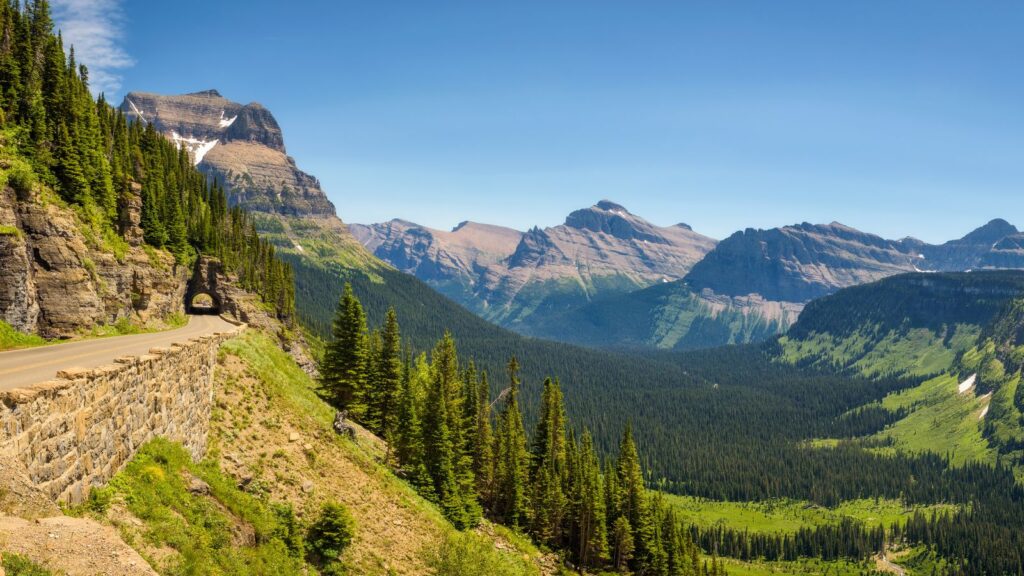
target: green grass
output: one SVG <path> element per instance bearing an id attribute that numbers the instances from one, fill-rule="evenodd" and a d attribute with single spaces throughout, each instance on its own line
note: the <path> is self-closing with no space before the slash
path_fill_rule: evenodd
<path id="1" fill-rule="evenodd" d="M 0 225 L 0 236 L 12 236 L 21 237 L 22 233 L 19 229 L 13 226 L 5 225 Z"/>
<path id="2" fill-rule="evenodd" d="M 213 459 L 195 463 L 181 445 L 159 438 L 144 445 L 126 467 L 113 478 L 107 487 L 94 489 L 86 503 L 72 513 L 103 513 L 115 501 L 123 501 L 128 510 L 144 524 L 141 531 L 145 544 L 155 549 L 171 549 L 178 553 L 146 560 L 163 574 L 188 575 L 222 574 L 239 576 L 256 573 L 277 574 L 304 574 L 303 550 L 290 548 L 297 528 L 280 509 L 240 490 L 233 479 L 224 474 Z M 197 478 L 209 485 L 210 497 L 189 491 L 189 476 Z M 252 532 L 254 544 L 246 544 L 237 535 Z"/>
<path id="3" fill-rule="evenodd" d="M 290 356 L 281 350 L 273 338 L 257 330 L 248 330 L 222 345 L 220 354 L 236 356 L 243 361 L 251 375 L 259 380 L 269 401 L 292 413 L 306 434 L 327 433 L 331 449 L 339 452 L 374 480 L 377 489 L 393 496 L 393 501 L 422 517 L 431 531 L 435 531 L 442 542 L 440 546 L 425 549 L 420 552 L 428 563 L 453 561 L 460 555 L 471 555 L 466 564 L 446 565 L 448 569 L 453 570 L 476 566 L 486 566 L 497 574 L 536 574 L 533 560 L 540 556 L 539 550 L 526 538 L 500 526 L 488 525 L 494 536 L 508 543 L 515 553 L 494 553 L 494 542 L 486 537 L 470 534 L 458 534 L 435 506 L 418 495 L 410 485 L 396 476 L 380 462 L 384 459 L 383 446 L 378 442 L 368 441 L 361 432 L 357 442 L 352 442 L 330 432 L 335 411 L 316 394 L 317 384 L 297 366 Z M 374 550 L 381 557 L 387 557 L 387 551 Z M 480 552 L 485 548 L 492 552 Z"/>
<path id="4" fill-rule="evenodd" d="M 48 341 L 36 335 L 23 333 L 16 330 L 4 321 L 0 321 L 0 351 L 7 350 L 46 345 Z"/>
<path id="5" fill-rule="evenodd" d="M 873 334 L 873 329 L 865 328 L 848 336 L 839 338 L 829 334 L 815 333 L 805 339 L 781 338 L 782 361 L 793 364 L 809 361 L 819 365 L 847 368 L 864 377 L 875 377 L 891 374 L 901 374 L 909 376 L 929 376 L 951 369 L 959 354 L 971 348 L 978 339 L 980 328 L 970 324 L 961 324 L 954 327 L 952 335 L 936 332 L 926 328 L 918 328 L 899 333 L 892 331 L 880 337 Z"/>
<path id="6" fill-rule="evenodd" d="M 876 439 L 890 439 L 893 443 L 893 447 L 878 449 L 883 451 L 900 450 L 911 452 L 931 452 L 941 455 L 949 455 L 953 464 L 958 465 L 973 461 L 995 463 L 995 452 L 982 435 L 982 423 L 979 418 L 985 404 L 982 398 L 976 397 L 973 390 L 962 394 L 958 393 L 958 378 L 948 374 L 933 378 L 916 387 L 890 395 L 882 400 L 881 405 L 888 410 L 907 409 L 911 411 L 906 417 L 875 435 Z"/>
<path id="7" fill-rule="evenodd" d="M 782 561 L 776 562 L 747 562 L 731 559 L 724 559 L 725 568 L 729 576 L 777 576 L 781 575 L 794 576 L 863 576 L 876 574 L 874 561 L 866 561 L 858 563 L 847 561 L 831 561 L 827 562 L 815 559 L 805 559 L 789 562 Z"/>
<path id="8" fill-rule="evenodd" d="M 710 500 L 688 496 L 666 495 L 667 502 L 672 504 L 683 521 L 706 528 L 718 526 L 764 533 L 792 533 L 801 528 L 837 523 L 844 518 L 852 518 L 873 526 L 880 523 L 889 526 L 898 521 L 903 522 L 918 509 L 928 514 L 934 511 L 954 510 L 952 506 L 946 505 L 917 506 L 909 507 L 895 500 L 883 499 L 866 499 L 847 501 L 835 508 L 825 508 L 805 501 L 791 500 L 776 500 L 761 502 L 727 502 Z"/>
<path id="9" fill-rule="evenodd" d="M 6 576 L 56 576 L 56 573 L 44 567 L 21 555 L 4 552 L 2 555 L 2 566 L 5 572 Z"/>
<path id="10" fill-rule="evenodd" d="M 282 401 L 293 411 L 309 418 L 320 427 L 332 425 L 335 411 L 318 396 L 315 390 L 316 383 L 297 365 L 288 354 L 281 350 L 269 336 L 256 330 L 248 330 L 239 336 L 228 341 L 221 348 L 222 353 L 235 355 L 241 358 L 264 384 L 273 397 Z"/>

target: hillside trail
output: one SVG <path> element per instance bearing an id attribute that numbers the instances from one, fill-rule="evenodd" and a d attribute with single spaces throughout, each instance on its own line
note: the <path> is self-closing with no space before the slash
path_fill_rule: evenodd
<path id="1" fill-rule="evenodd" d="M 906 569 L 899 565 L 889 560 L 888 555 L 888 546 L 886 549 L 876 557 L 876 566 L 881 571 L 887 572 L 901 576 L 906 576 Z"/>

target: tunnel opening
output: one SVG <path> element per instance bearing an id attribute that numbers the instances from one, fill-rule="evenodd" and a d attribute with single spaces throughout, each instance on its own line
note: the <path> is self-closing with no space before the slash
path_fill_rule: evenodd
<path id="1" fill-rule="evenodd" d="M 186 313 L 199 315 L 204 314 L 216 315 L 220 313 L 220 307 L 214 297 L 208 293 L 204 292 L 196 292 L 188 297 L 186 303 Z"/>

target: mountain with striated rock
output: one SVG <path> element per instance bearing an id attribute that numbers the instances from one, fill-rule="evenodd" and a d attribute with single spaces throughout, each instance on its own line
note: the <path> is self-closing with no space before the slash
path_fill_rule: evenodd
<path id="1" fill-rule="evenodd" d="M 924 245 L 919 249 L 925 260 L 921 265 L 921 269 L 943 271 L 954 271 L 984 268 L 1017 268 L 1024 267 L 1024 255 L 1018 246 L 1022 237 L 1018 229 L 1003 219 L 995 219 L 957 240 L 952 240 L 941 245 Z"/>
<path id="2" fill-rule="evenodd" d="M 591 207 L 572 212 L 562 225 L 543 229 L 534 228 L 524 233 L 506 228 L 465 222 L 449 233 L 398 220 L 366 226 L 352 225 L 352 233 L 374 254 L 403 271 L 410 272 L 486 318 L 528 332 L 533 319 L 570 310 L 604 297 L 622 294 L 658 283 L 680 279 L 716 242 L 684 225 L 658 227 L 631 213 L 622 206 L 605 200 Z"/>
<path id="3" fill-rule="evenodd" d="M 148 123 L 179 145 L 187 149 L 198 168 L 221 182 L 232 204 L 240 204 L 252 211 L 289 215 L 334 216 L 334 207 L 323 192 L 317 179 L 298 169 L 293 158 L 287 155 L 281 128 L 269 110 L 257 103 L 243 105 L 224 98 L 214 89 L 189 94 L 169 96 L 140 92 L 127 93 L 120 108 L 131 121 L 140 120 Z"/>
<path id="4" fill-rule="evenodd" d="M 747 229 L 722 240 L 683 280 L 624 294 L 557 315 L 550 316 L 530 327 L 530 334 L 595 346 L 652 346 L 662 348 L 686 349 L 761 340 L 784 330 L 799 317 L 806 303 L 841 289 L 908 272 L 959 271 L 990 268 L 1024 268 L 1024 236 L 1005 220 L 994 220 L 960 239 L 933 246 L 915 239 L 889 240 L 837 223 L 825 225 L 801 224 L 766 230 Z"/>
<path id="5" fill-rule="evenodd" d="M 892 241 L 833 222 L 827 225 L 802 224 L 766 230 L 749 229 L 736 233 L 724 240 L 686 275 L 686 284 L 696 291 L 709 290 L 718 295 L 739 296 L 758 294 L 771 301 L 805 302 L 845 287 L 872 281 L 901 272 L 913 271 L 920 258 L 900 242 Z"/>

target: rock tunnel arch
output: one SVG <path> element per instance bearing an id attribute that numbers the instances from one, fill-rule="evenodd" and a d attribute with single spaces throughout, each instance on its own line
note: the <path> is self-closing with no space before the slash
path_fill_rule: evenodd
<path id="1" fill-rule="evenodd" d="M 224 309 L 220 288 L 220 279 L 221 263 L 215 259 L 201 256 L 197 261 L 186 289 L 184 307 L 187 314 L 220 314 Z"/>

